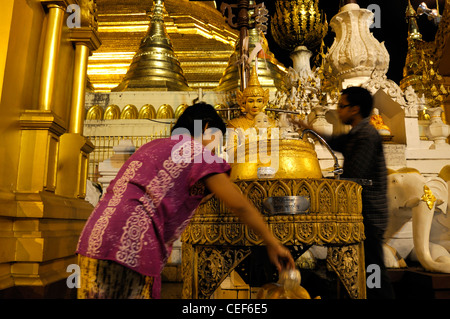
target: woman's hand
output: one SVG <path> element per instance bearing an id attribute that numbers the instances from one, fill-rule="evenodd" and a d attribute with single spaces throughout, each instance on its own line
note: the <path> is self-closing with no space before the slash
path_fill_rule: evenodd
<path id="1" fill-rule="evenodd" d="M 261 236 L 267 248 L 270 261 L 276 266 L 279 271 L 284 268 L 294 268 L 295 264 L 290 252 L 287 248 L 282 245 L 278 239 L 276 239 L 267 226 L 260 212 L 255 207 L 238 189 L 235 184 L 230 181 L 229 177 L 225 173 L 215 174 L 205 177 L 205 183 L 208 189 L 215 194 L 218 199 L 219 199 L 240 218 L 240 220 Z"/>
<path id="2" fill-rule="evenodd" d="M 295 263 L 291 254 L 289 250 L 279 242 L 269 245 L 267 245 L 267 250 L 270 261 L 275 265 L 278 271 L 279 272 L 284 269 L 294 269 L 295 267 Z"/>

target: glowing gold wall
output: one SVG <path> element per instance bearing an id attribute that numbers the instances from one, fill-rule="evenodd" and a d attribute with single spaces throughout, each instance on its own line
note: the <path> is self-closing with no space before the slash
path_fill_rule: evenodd
<path id="1" fill-rule="evenodd" d="M 63 7 L 64 20 L 59 41 L 59 53 L 49 60 L 55 62 L 55 73 L 53 90 L 49 90 L 52 102 L 47 111 L 40 108 L 39 100 L 42 95 L 41 82 L 41 74 L 46 44 L 44 40 L 49 22 L 48 1 L 2 0 L 0 15 L 0 181 L 0 290 L 16 286 L 29 287 L 40 287 L 67 278 L 66 265 L 77 262 L 74 253 L 79 234 L 92 209 L 91 205 L 83 199 L 84 194 L 75 191 L 73 195 L 67 195 L 64 190 L 59 190 L 57 181 L 78 191 L 79 185 L 85 183 L 85 177 L 75 179 L 63 174 L 71 164 L 89 153 L 90 149 L 80 134 L 67 134 L 71 113 L 72 84 L 76 71 L 74 43 L 71 39 L 71 31 L 65 23 L 69 14 L 65 12 L 66 6 L 76 0 L 53 1 Z M 60 140 L 81 141 L 79 148 L 64 154 L 64 143 Z M 63 180 L 58 179 L 59 174 L 70 177 Z"/>
<path id="2" fill-rule="evenodd" d="M 2 166 L 0 164 L 0 188 L 2 195 L 5 191 L 10 195 L 15 190 L 19 151 L 19 139 L 18 120 L 20 111 L 32 107 L 36 100 L 33 100 L 33 93 L 36 86 L 36 71 L 40 44 L 39 41 L 45 14 L 40 4 L 33 2 L 33 8 L 28 5 L 26 1 L 4 0 L 0 12 L 0 27 L 2 31 L 2 41 L 0 41 L 0 51 L 1 67 L 0 78 L 2 79 L 0 113 L 0 145 Z"/>

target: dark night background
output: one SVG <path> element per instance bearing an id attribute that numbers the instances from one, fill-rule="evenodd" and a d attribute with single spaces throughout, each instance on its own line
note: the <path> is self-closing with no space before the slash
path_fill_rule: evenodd
<path id="1" fill-rule="evenodd" d="M 387 76 L 389 79 L 399 83 L 402 78 L 403 68 L 407 51 L 407 44 L 408 26 L 405 18 L 405 14 L 408 0 L 391 0 L 387 1 L 361 0 L 357 0 L 358 3 L 361 8 L 366 8 L 371 4 L 376 4 L 380 6 L 381 19 L 380 28 L 372 28 L 371 30 L 375 38 L 381 42 L 385 41 L 385 45 L 390 55 L 390 64 Z M 270 29 L 270 19 L 266 36 L 269 43 L 269 47 L 277 59 L 287 67 L 292 66 L 292 62 L 287 52 L 278 47 L 271 36 Z M 424 14 L 419 19 L 419 27 L 424 41 L 433 41 L 437 28 Z M 332 17 L 338 13 L 340 4 L 340 0 L 320 0 L 319 7 L 326 15 L 328 24 Z M 275 11 L 275 1 L 265 1 L 255 0 L 258 4 L 263 2 L 269 11 L 269 20 Z M 328 48 L 332 45 L 335 35 L 329 26 L 329 31 L 324 40 L 325 44 Z M 430 9 L 436 8 L 436 0 L 425 1 Z M 228 1 L 216 1 L 218 10 L 220 8 L 221 2 L 225 2 L 230 4 L 239 2 L 236 0 L 228 0 Z M 411 0 L 411 4 L 416 11 L 419 4 L 424 1 Z M 446 0 L 439 0 L 439 5 L 440 13 L 442 14 Z"/>

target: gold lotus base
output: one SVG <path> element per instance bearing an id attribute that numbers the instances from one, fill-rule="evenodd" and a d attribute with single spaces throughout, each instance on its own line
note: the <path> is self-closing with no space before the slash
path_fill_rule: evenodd
<path id="1" fill-rule="evenodd" d="M 229 157 L 229 161 L 232 168 L 230 177 L 233 181 L 254 179 L 258 179 L 258 168 L 263 167 L 271 167 L 275 169 L 275 176 L 272 177 L 277 179 L 290 178 L 321 178 L 323 177 L 317 155 L 314 149 L 314 145 L 306 141 L 293 139 L 289 140 L 280 139 L 276 142 L 270 140 L 264 140 L 252 142 L 246 142 L 245 147 L 234 147 L 234 152 Z"/>
<path id="2" fill-rule="evenodd" d="M 264 217 L 274 235 L 286 246 L 322 245 L 328 247 L 327 263 L 337 274 L 352 299 L 362 299 L 366 298 L 364 253 L 363 249 L 364 231 L 361 200 L 362 187 L 355 182 L 327 179 L 270 179 L 266 180 L 251 179 L 234 182 L 243 194 L 261 211 L 264 198 L 279 196 L 304 196 L 310 200 L 310 208 L 306 214 L 290 215 L 273 215 Z M 209 298 L 218 286 L 231 271 L 252 252 L 252 247 L 262 246 L 262 240 L 252 230 L 248 228 L 219 201 L 214 197 L 200 206 L 182 236 L 183 248 L 183 298 Z"/>

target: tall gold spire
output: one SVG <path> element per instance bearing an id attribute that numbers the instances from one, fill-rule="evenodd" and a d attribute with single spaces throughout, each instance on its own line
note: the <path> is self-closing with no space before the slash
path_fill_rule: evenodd
<path id="1" fill-rule="evenodd" d="M 112 91 L 142 90 L 175 91 L 185 91 L 190 89 L 185 78 L 178 59 L 175 55 L 171 42 L 166 30 L 164 22 L 164 15 L 165 9 L 163 0 L 154 0 L 150 24 L 147 33 L 143 39 L 122 82 Z"/>
<path id="2" fill-rule="evenodd" d="M 411 85 L 413 83 L 419 84 L 421 87 L 421 80 L 417 77 L 422 64 L 422 55 L 420 51 L 422 36 L 419 30 L 417 22 L 417 14 L 411 4 L 410 0 L 408 0 L 408 3 L 405 15 L 408 26 L 408 50 L 403 71 L 403 78 L 399 85 L 405 90 L 407 85 Z M 412 82 L 412 78 L 416 79 Z M 417 89 L 417 87 L 413 86 Z"/>
<path id="3" fill-rule="evenodd" d="M 419 96 L 424 96 L 428 107 L 437 107 L 441 106 L 443 102 L 449 94 L 443 83 L 443 79 L 435 65 L 435 59 L 430 52 L 427 42 L 423 41 L 417 23 L 417 14 L 411 5 L 409 0 L 406 12 L 406 17 L 409 24 L 408 39 L 408 50 L 403 71 L 403 78 L 400 82 L 400 86 L 404 91 L 410 85 Z"/>
<path id="4" fill-rule="evenodd" d="M 408 5 L 406 11 L 406 17 L 408 24 L 409 29 L 408 32 L 408 39 L 415 40 L 421 40 L 422 36 L 419 30 L 418 24 L 417 21 L 417 14 L 413 7 L 412 6 L 410 0 L 408 0 Z"/>

